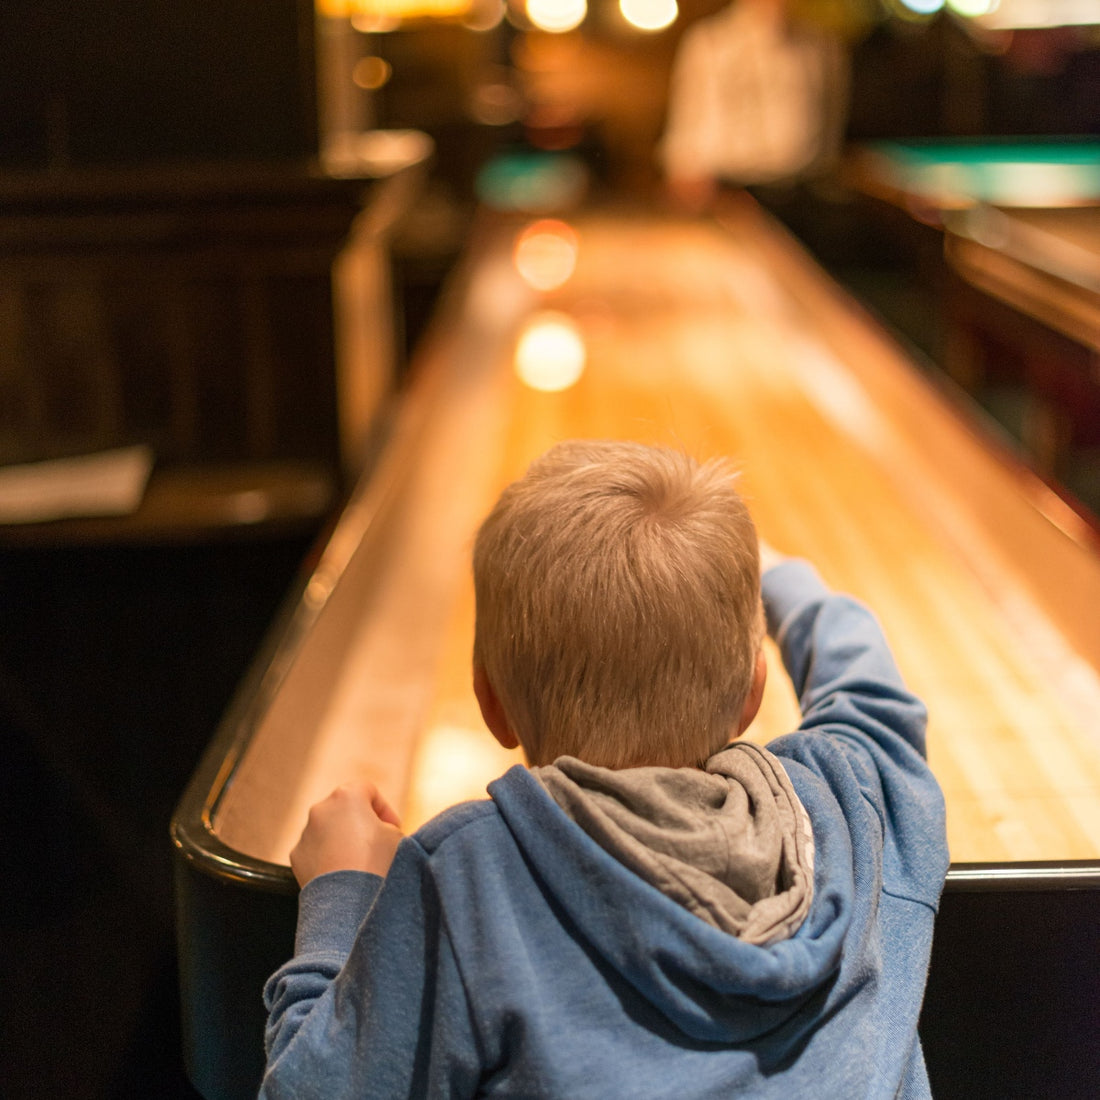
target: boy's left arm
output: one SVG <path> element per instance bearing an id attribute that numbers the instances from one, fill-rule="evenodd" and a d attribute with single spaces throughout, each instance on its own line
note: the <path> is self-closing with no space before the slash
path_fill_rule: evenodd
<path id="1" fill-rule="evenodd" d="M 268 1016 L 264 1038 L 268 1067 L 272 1066 L 291 1043 L 343 968 L 353 948 L 356 935 L 385 880 L 378 875 L 356 871 L 336 871 L 317 876 L 303 886 L 299 898 L 294 954 L 266 983 L 263 993 Z"/>
<path id="2" fill-rule="evenodd" d="M 779 644 L 803 713 L 799 730 L 768 745 L 782 758 L 801 761 L 838 792 L 848 778 L 856 782 L 866 802 L 878 814 L 883 842 L 883 870 L 888 888 L 933 899 L 939 896 L 948 862 L 943 794 L 927 763 L 926 730 L 927 713 L 923 703 L 907 690 L 878 621 L 866 606 L 850 597 L 829 591 L 809 564 L 795 560 L 768 571 L 764 580 L 764 599 L 770 631 Z"/>
<path id="3" fill-rule="evenodd" d="M 295 870 L 307 879 L 300 895 L 295 955 L 267 981 L 263 996 L 269 1015 L 265 1035 L 267 1064 L 260 1096 L 268 1100 L 428 1094 L 473 1095 L 480 1075 L 480 1064 L 461 979 L 444 930 L 426 853 L 413 838 L 400 843 L 392 868 L 386 850 L 397 831 L 384 822 L 381 863 L 372 841 L 363 849 L 346 850 L 348 829 L 329 834 L 330 816 L 342 818 L 339 800 L 314 814 L 293 858 Z M 387 876 L 360 869 L 327 869 L 332 862 L 378 865 Z M 367 834 L 378 841 L 378 829 L 365 816 Z"/>
<path id="4" fill-rule="evenodd" d="M 380 889 L 402 835 L 399 818 L 372 783 L 357 783 L 340 786 L 310 809 L 306 826 L 290 855 L 290 865 L 301 888 L 294 957 L 265 988 L 265 1005 L 270 1013 L 264 1041 L 269 1063 L 285 1048 L 344 965 L 354 943 L 356 932 Z"/>

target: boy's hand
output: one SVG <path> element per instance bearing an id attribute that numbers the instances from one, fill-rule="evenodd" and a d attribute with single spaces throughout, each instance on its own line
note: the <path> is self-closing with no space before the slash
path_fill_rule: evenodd
<path id="1" fill-rule="evenodd" d="M 311 808 L 307 824 L 297 844 L 290 854 L 291 867 L 300 886 L 324 873 L 340 870 L 361 870 L 384 876 L 389 868 L 402 835 L 397 815 L 371 783 L 343 785 Z"/>

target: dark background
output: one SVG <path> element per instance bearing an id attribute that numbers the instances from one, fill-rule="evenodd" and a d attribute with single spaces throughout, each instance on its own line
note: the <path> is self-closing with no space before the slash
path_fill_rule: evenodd
<path id="1" fill-rule="evenodd" d="M 182 1073 L 168 820 L 187 779 L 308 549 L 307 535 L 208 546 L 26 550 L 0 550 L 0 883 L 0 972 L 4 974 L 0 1018 L 0 1096 L 7 1098 L 182 1098 L 192 1095 Z"/>

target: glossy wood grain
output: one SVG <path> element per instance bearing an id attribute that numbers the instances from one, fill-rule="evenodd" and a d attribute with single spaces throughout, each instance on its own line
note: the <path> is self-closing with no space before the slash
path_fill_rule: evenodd
<path id="1" fill-rule="evenodd" d="M 899 351 L 779 230 L 749 207 L 732 209 L 720 224 L 608 215 L 578 218 L 579 254 L 574 276 L 557 291 L 536 293 L 517 276 L 510 251 L 520 224 L 485 226 L 447 314 L 427 345 L 388 458 L 395 485 L 383 518 L 368 527 L 348 516 L 334 538 L 349 544 L 328 563 L 339 583 L 317 582 L 317 615 L 215 810 L 219 839 L 252 856 L 284 863 L 311 803 L 348 778 L 371 777 L 400 806 L 409 829 L 458 799 L 483 796 L 485 783 L 519 758 L 498 749 L 483 729 L 468 681 L 473 622 L 469 559 L 475 528 L 500 489 L 551 443 L 573 436 L 630 438 L 682 447 L 699 457 L 734 455 L 762 533 L 780 549 L 812 559 L 829 582 L 870 602 L 883 622 L 906 677 L 931 708 L 930 757 L 948 797 L 951 853 L 957 863 L 1100 857 L 1100 561 L 1084 530 L 1020 470 L 1003 464 L 927 385 Z M 548 308 L 570 317 L 583 339 L 587 364 L 581 380 L 561 393 L 538 392 L 520 383 L 512 368 L 516 340 L 534 315 Z M 763 742 L 798 721 L 790 689 L 774 654 L 764 710 L 748 736 Z M 380 508 L 364 487 L 357 506 Z"/>

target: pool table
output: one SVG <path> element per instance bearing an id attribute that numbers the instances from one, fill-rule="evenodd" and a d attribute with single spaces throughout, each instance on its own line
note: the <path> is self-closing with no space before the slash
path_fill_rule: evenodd
<path id="1" fill-rule="evenodd" d="M 1035 138 L 916 139 L 870 143 L 854 151 L 850 164 L 850 176 L 862 189 L 913 209 L 948 210 L 968 208 L 978 204 L 1018 208 L 1049 208 L 1100 205 L 1100 141 L 1083 138 Z"/>
<path id="2" fill-rule="evenodd" d="M 1083 138 L 881 142 L 855 152 L 851 179 L 863 192 L 902 210 L 943 238 L 926 248 L 914 274 L 925 293 L 934 295 L 933 315 L 941 329 L 939 363 L 954 382 L 992 412 L 1018 441 L 1034 469 L 1095 522 L 1100 512 L 1100 142 Z"/>

